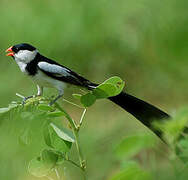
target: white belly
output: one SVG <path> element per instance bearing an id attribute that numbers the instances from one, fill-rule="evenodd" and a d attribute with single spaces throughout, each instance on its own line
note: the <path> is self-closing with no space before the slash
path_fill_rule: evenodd
<path id="1" fill-rule="evenodd" d="M 53 79 L 50 77 L 49 77 L 39 70 L 35 76 L 32 76 L 32 80 L 37 84 L 43 87 L 48 87 L 55 88 L 62 91 L 66 88 L 67 84 L 58 80 Z"/>

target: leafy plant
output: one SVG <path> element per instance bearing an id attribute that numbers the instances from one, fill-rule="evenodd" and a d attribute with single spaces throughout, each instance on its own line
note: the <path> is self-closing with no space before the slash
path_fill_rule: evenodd
<path id="1" fill-rule="evenodd" d="M 188 175 L 187 171 L 188 169 L 188 141 L 187 132 L 188 112 L 187 107 L 177 113 L 173 119 L 159 122 L 157 121 L 154 122 L 153 126 L 162 132 L 164 138 L 167 143 L 168 147 L 170 147 L 166 153 L 173 168 L 173 176 L 169 176 L 177 180 L 182 180 L 187 179 Z M 140 156 L 145 159 L 142 161 L 146 164 L 152 158 L 150 154 L 142 157 L 142 152 L 150 149 L 151 148 L 155 148 L 158 143 L 156 143 L 156 139 L 152 135 L 146 134 L 139 134 L 135 135 L 132 135 L 125 138 L 118 144 L 115 150 L 117 156 L 122 164 L 121 170 L 114 175 L 110 180 L 122 180 L 126 179 L 133 180 L 137 180 L 154 179 L 153 177 L 154 173 L 145 170 L 140 168 L 138 160 L 131 160 L 136 156 Z M 153 158 L 151 163 L 155 163 Z M 142 162 L 142 167 L 144 165 Z"/>
<path id="2" fill-rule="evenodd" d="M 93 91 L 89 92 L 86 94 L 82 96 L 80 96 L 80 100 L 83 105 L 83 106 L 88 107 L 94 104 L 97 99 L 107 98 L 109 97 L 118 95 L 123 89 L 125 85 L 124 81 L 120 78 L 116 76 L 115 77 L 111 77 L 111 78 L 105 81 L 96 87 Z M 77 96 L 78 98 L 78 95 Z"/>
<path id="3" fill-rule="evenodd" d="M 2 115 L 10 111 L 14 113 L 17 112 L 21 113 L 21 117 L 26 120 L 27 119 L 34 119 L 38 116 L 43 116 L 43 133 L 44 141 L 47 147 L 41 151 L 40 155 L 36 157 L 29 162 L 28 169 L 31 174 L 37 177 L 49 176 L 52 171 L 55 171 L 57 175 L 57 178 L 60 178 L 59 172 L 57 171 L 57 167 L 61 165 L 65 162 L 68 162 L 77 167 L 83 172 L 84 179 L 86 179 L 86 172 L 85 174 L 86 166 L 86 161 L 80 146 L 79 133 L 87 107 L 91 106 L 97 99 L 105 98 L 119 94 L 122 90 L 124 86 L 124 82 L 118 77 L 112 77 L 96 87 L 96 89 L 83 95 L 75 94 L 73 96 L 78 99 L 80 99 L 80 101 L 83 106 L 83 112 L 81 117 L 79 123 L 76 123 L 66 111 L 56 102 L 53 107 L 47 105 L 50 99 L 39 97 L 37 97 L 27 100 L 27 102 L 24 106 L 20 103 L 15 102 L 10 104 L 9 107 L 0 109 L 0 114 Z M 75 145 L 78 153 L 78 157 L 79 163 L 71 160 L 70 151 L 73 145 Z M 29 130 L 25 130 L 19 138 L 21 143 L 27 145 L 28 143 Z M 65 128 L 60 119 L 62 118 L 66 118 L 69 124 L 69 128 Z M 20 97 L 24 98 L 21 94 L 16 94 Z"/>
<path id="4" fill-rule="evenodd" d="M 67 162 L 81 171 L 84 179 L 87 179 L 87 166 L 85 156 L 82 149 L 79 137 L 80 131 L 87 108 L 100 99 L 105 98 L 119 94 L 122 90 L 124 86 L 124 82 L 118 77 L 113 77 L 100 84 L 95 90 L 82 94 L 73 94 L 73 97 L 79 100 L 82 106 L 76 105 L 82 108 L 83 112 L 80 118 L 79 122 L 74 121 L 70 114 L 56 102 L 53 107 L 47 105 L 50 100 L 49 98 L 37 97 L 28 100 L 24 106 L 18 102 L 13 102 L 6 108 L 0 108 L 0 116 L 4 116 L 7 114 L 19 115 L 23 122 L 28 123 L 29 126 L 21 128 L 20 134 L 18 140 L 21 145 L 27 146 L 31 141 L 30 137 L 32 134 L 29 127 L 35 119 L 40 119 L 41 127 L 43 134 L 43 140 L 45 144 L 45 147 L 41 148 L 39 155 L 29 161 L 28 168 L 29 173 L 37 177 L 46 177 L 50 178 L 55 174 L 57 179 L 61 179 L 64 175 L 60 169 L 60 167 L 66 165 Z M 155 137 L 149 134 L 135 134 L 126 137 L 116 146 L 114 152 L 120 164 L 120 167 L 116 169 L 108 179 L 111 180 L 149 180 L 154 179 L 154 174 L 152 171 L 145 168 L 151 160 L 150 159 L 153 154 L 148 153 L 151 149 L 155 149 L 158 144 Z M 187 109 L 181 111 L 171 120 L 160 122 L 155 122 L 154 126 L 163 132 L 164 137 L 170 148 L 168 156 L 169 160 L 174 167 L 174 172 L 177 176 L 176 179 L 181 180 L 186 179 L 188 176 L 187 172 L 188 150 L 188 139 L 186 133 L 185 133 L 187 121 Z M 72 157 L 71 151 L 74 146 L 77 151 L 77 160 Z M 179 166 L 177 162 L 180 158 L 183 163 Z M 68 124 L 63 122 L 63 118 L 67 120 Z M 18 95 L 18 96 L 22 97 L 24 96 Z"/>

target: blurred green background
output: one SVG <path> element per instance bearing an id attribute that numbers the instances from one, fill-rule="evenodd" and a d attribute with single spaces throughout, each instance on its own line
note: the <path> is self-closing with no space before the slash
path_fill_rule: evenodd
<path id="1" fill-rule="evenodd" d="M 78 1 L 74 0 L 44 0 L 22 0 L 12 1 L 0 0 L 0 65 L 1 69 L 0 74 L 0 107 L 6 107 L 11 101 L 20 100 L 14 93 L 19 93 L 26 96 L 36 93 L 36 87 L 31 81 L 21 73 L 13 59 L 5 56 L 5 51 L 9 46 L 20 43 L 25 42 L 32 44 L 44 55 L 55 60 L 79 73 L 90 80 L 99 83 L 112 76 L 120 76 L 126 83 L 126 91 L 155 105 L 172 114 L 181 107 L 187 105 L 188 96 L 187 93 L 188 85 L 187 81 L 188 73 L 187 67 L 188 63 L 187 59 L 188 55 L 188 13 L 187 9 L 188 5 L 188 1 L 184 0 L 165 0 L 161 1 L 149 0 L 123 0 L 97 0 L 93 1 L 83 0 Z M 81 135 L 81 139 L 88 164 L 88 175 L 90 180 L 107 179 L 112 174 L 118 170 L 119 164 L 113 153 L 113 146 L 117 144 L 121 139 L 127 135 L 148 130 L 141 125 L 137 120 L 110 102 L 103 100 L 91 107 L 86 115 Z M 40 148 L 37 143 L 30 147 L 20 147 L 17 142 L 17 138 L 12 131 L 15 127 L 21 131 L 23 122 L 17 121 L 14 118 L 7 120 L 1 117 L 0 138 L 2 145 L 0 159 L 0 179 L 6 180 L 19 179 L 38 179 L 27 174 L 27 163 L 31 159 L 38 153 Z M 166 174 L 165 170 L 169 165 L 169 163 L 160 152 L 156 152 L 156 156 L 160 158 L 160 164 L 156 168 L 157 173 L 160 172 L 162 178 L 166 179 Z M 65 103 L 64 106 L 76 118 L 80 115 L 80 111 Z M 71 93 L 76 91 L 72 90 L 64 96 L 71 100 Z M 57 91 L 47 90 L 45 94 L 49 93 L 53 94 Z"/>

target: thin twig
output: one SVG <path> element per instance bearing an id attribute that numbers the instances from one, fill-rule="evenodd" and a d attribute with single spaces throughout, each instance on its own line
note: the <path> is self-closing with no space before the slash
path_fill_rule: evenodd
<path id="1" fill-rule="evenodd" d="M 65 160 L 71 163 L 82 170 L 83 172 L 83 170 L 80 166 L 80 165 L 69 159 L 67 159 Z"/>
<path id="2" fill-rule="evenodd" d="M 85 160 L 84 160 L 82 152 L 80 146 L 78 135 L 78 131 L 73 130 L 73 133 L 75 137 L 75 142 L 79 157 L 80 165 L 83 170 L 85 170 Z"/>
<path id="3" fill-rule="evenodd" d="M 57 169 L 55 167 L 55 172 L 58 180 L 60 180 L 61 179 Z"/>
<path id="4" fill-rule="evenodd" d="M 65 115 L 71 126 L 74 130 L 75 131 L 77 131 L 77 126 L 75 122 L 74 121 L 66 111 L 62 108 L 61 107 L 56 101 L 55 105 L 58 109 L 64 113 L 65 113 Z"/>
<path id="5" fill-rule="evenodd" d="M 55 103 L 56 107 L 61 111 L 65 113 L 66 117 L 70 124 L 72 128 L 73 133 L 75 138 L 75 142 L 78 153 L 80 165 L 80 168 L 85 172 L 85 167 L 86 169 L 85 161 L 83 157 L 83 156 L 80 145 L 79 140 L 78 134 L 79 130 L 77 126 L 74 121 L 66 111 L 62 108 L 61 107 L 58 103 Z M 84 172 L 84 179 L 86 179 L 85 173 Z"/>
<path id="6" fill-rule="evenodd" d="M 84 107 L 78 105 L 63 98 L 63 102 L 64 101 L 79 108 L 83 109 Z"/>
<path id="7" fill-rule="evenodd" d="M 69 159 L 66 159 L 67 162 L 69 162 L 77 167 L 83 171 L 84 180 L 88 179 L 86 178 L 85 169 L 84 169 L 79 165 L 73 161 Z"/>
<path id="8" fill-rule="evenodd" d="M 17 96 L 23 99 L 26 98 L 24 96 L 18 93 L 16 93 L 16 97 Z"/>
<path id="9" fill-rule="evenodd" d="M 83 121 L 83 119 L 87 110 L 86 108 L 85 108 L 82 114 L 80 119 L 79 126 L 81 126 Z"/>

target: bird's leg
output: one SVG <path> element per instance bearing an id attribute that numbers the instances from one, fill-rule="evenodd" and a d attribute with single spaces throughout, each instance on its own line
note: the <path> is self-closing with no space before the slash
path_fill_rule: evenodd
<path id="1" fill-rule="evenodd" d="M 54 104 L 58 99 L 62 97 L 64 92 L 61 90 L 59 91 L 59 95 L 53 100 L 48 104 L 50 106 Z"/>
<path id="2" fill-rule="evenodd" d="M 42 96 L 43 92 L 43 87 L 38 85 L 37 86 L 37 91 L 38 89 L 37 96 Z"/>
<path id="3" fill-rule="evenodd" d="M 38 92 L 37 90 L 37 95 L 27 96 L 29 97 L 24 97 L 23 100 L 22 104 L 24 105 L 28 99 L 33 98 L 37 96 L 41 96 L 43 93 L 43 87 L 38 85 L 37 84 L 37 88 Z"/>

